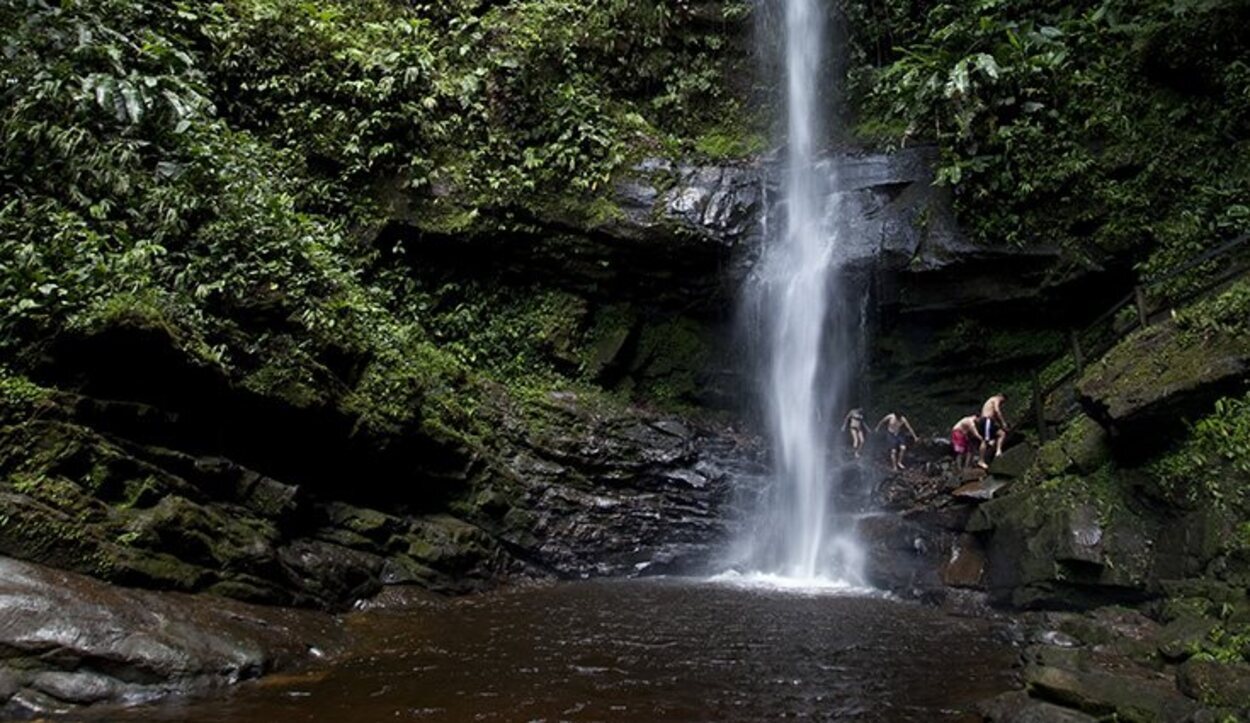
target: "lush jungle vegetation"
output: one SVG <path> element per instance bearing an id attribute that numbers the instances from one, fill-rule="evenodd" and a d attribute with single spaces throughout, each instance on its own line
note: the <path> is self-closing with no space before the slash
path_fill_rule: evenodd
<path id="1" fill-rule="evenodd" d="M 844 4 L 856 38 L 851 86 L 861 112 L 858 131 L 863 138 L 889 146 L 937 142 L 941 151 L 940 181 L 953 187 L 964 226 L 983 244 L 1061 245 L 1093 262 L 1138 262 L 1147 273 L 1165 270 L 1198 251 L 1250 229 L 1250 33 L 1250 6 L 1236 0 L 1110 0 L 1086 2 L 982 0 L 948 3 L 913 0 L 871 0 Z"/>
<path id="2" fill-rule="evenodd" d="M 613 172 L 643 155 L 732 153 L 743 134 L 725 120 L 745 117 L 735 83 L 744 54 L 734 46 L 747 6 L 733 3 L 710 11 L 686 2 L 523 0 L 513 2 L 376 0 L 173 2 L 154 0 L 2 0 L 0 9 L 0 346 L 9 374 L 21 373 L 53 336 L 121 321 L 165 328 L 194 359 L 225 370 L 249 388 L 312 404 L 342 385 L 325 360 L 345 354 L 368 363 L 340 397 L 370 422 L 406 421 L 421 405 L 464 409 L 463 382 L 474 368 L 541 374 L 554 368 L 549 341 L 567 322 L 569 301 L 558 294 L 488 293 L 462 285 L 422 285 L 374 241 L 397 203 L 416 225 L 445 232 L 502 228 L 554 206 L 567 217 L 612 212 L 601 200 Z"/>

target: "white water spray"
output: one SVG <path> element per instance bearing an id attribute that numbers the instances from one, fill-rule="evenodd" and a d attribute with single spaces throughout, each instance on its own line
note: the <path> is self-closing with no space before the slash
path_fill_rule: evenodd
<path id="1" fill-rule="evenodd" d="M 746 296 L 757 320 L 763 364 L 763 393 L 774 458 L 775 477 L 737 565 L 762 575 L 835 584 L 861 584 L 862 553 L 851 531 L 852 521 L 837 517 L 831 499 L 836 483 L 833 442 L 840 425 L 848 373 L 855 367 L 848 343 L 858 310 L 845 310 L 837 280 L 839 220 L 829 164 L 821 164 L 817 153 L 827 130 L 823 122 L 827 111 L 820 101 L 826 37 L 823 0 L 772 0 L 783 5 L 787 154 L 782 191 L 783 223 L 770 235 Z"/>

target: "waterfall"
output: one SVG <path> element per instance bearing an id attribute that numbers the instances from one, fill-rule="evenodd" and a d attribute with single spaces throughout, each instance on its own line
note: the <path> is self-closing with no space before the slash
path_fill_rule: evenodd
<path id="1" fill-rule="evenodd" d="M 843 231 L 838 195 L 832 193 L 834 165 L 820 160 L 821 143 L 828 137 L 828 103 L 823 103 L 826 31 L 826 11 L 821 0 L 771 0 L 779 5 L 782 46 L 781 69 L 784 75 L 786 156 L 779 205 L 780 223 L 768 223 L 760 259 L 743 292 L 750 316 L 761 385 L 760 392 L 772 447 L 773 478 L 735 555 L 735 568 L 789 580 L 860 583 L 861 553 L 854 539 L 852 520 L 834 508 L 842 458 L 839 432 L 851 374 L 856 372 L 854 348 L 861 315 L 861 302 L 848 299 L 839 276 L 839 234 Z"/>

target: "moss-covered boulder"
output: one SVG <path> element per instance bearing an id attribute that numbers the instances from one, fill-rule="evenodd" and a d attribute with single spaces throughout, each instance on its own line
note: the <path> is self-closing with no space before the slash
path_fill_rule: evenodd
<path id="1" fill-rule="evenodd" d="M 994 598 L 1019 607 L 1090 607 L 1118 600 L 1139 600 L 1147 596 L 1152 584 L 1153 556 L 1151 538 L 1154 523 L 1119 504 L 1102 498 L 1083 486 L 1078 478 L 1067 478 L 1063 487 L 1023 489 L 983 504 L 969 522 L 968 530 L 981 536 L 988 560 L 986 582 Z"/>
<path id="2" fill-rule="evenodd" d="M 1245 663 L 1233 663 L 1204 660 L 1190 660 L 1180 666 L 1177 675 L 1177 684 L 1184 693 L 1205 705 L 1222 708 L 1232 708 L 1244 714 L 1250 713 L 1250 666 Z"/>
<path id="3" fill-rule="evenodd" d="M 1158 449 L 1158 445 L 1183 434 L 1185 421 L 1206 413 L 1217 399 L 1241 391 L 1250 375 L 1250 336 L 1242 333 L 1216 333 L 1201 335 L 1183 329 L 1176 322 L 1170 321 L 1142 330 L 1118 345 L 1101 360 L 1089 368 L 1078 384 L 1081 405 L 1088 413 L 1107 427 L 1116 450 L 1127 457 L 1141 459 Z"/>

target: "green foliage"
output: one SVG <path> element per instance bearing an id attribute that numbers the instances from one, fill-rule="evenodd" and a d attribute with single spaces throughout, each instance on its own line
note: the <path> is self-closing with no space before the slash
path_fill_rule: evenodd
<path id="1" fill-rule="evenodd" d="M 419 283 L 387 267 L 378 250 L 361 243 L 392 203 L 408 207 L 417 223 L 448 231 L 472 230 L 505 217 L 556 215 L 594 226 L 620 213 L 603 195 L 614 172 L 639 153 L 691 149 L 736 113 L 735 71 L 741 55 L 728 46 L 742 32 L 746 3 L 728 2 L 720 19 L 689 3 L 632 0 L 400 3 L 389 0 L 234 0 L 227 2 L 132 0 L 0 0 L 0 260 L 0 347 L 19 369 L 43 340 L 62 332 L 88 333 L 120 325 L 162 330 L 196 362 L 216 367 L 248 389 L 302 406 L 336 405 L 357 415 L 366 431 L 418 424 L 473 434 L 482 387 L 479 378 L 571 380 L 580 374 L 585 307 L 568 294 Z M 4 402 L 30 391 L 5 372 Z M 724 136 L 713 151 L 747 151 Z M 336 357 L 357 360 L 351 374 L 331 363 Z"/>
<path id="2" fill-rule="evenodd" d="M 370 179 L 393 177 L 410 190 L 440 189 L 433 213 L 463 215 L 481 207 L 524 203 L 535 193 L 557 188 L 576 195 L 595 195 L 636 149 L 657 143 L 668 134 L 684 135 L 719 118 L 735 102 L 726 88 L 735 55 L 724 52 L 724 34 L 705 30 L 686 3 L 616 1 L 526 0 L 482 8 L 476 5 L 403 7 L 388 1 L 306 3 L 299 0 L 245 0 L 212 4 L 196 18 L 214 87 L 221 89 L 222 112 L 237 125 L 257 131 L 280 147 L 299 150 L 325 181 L 312 201 L 322 208 L 354 210 L 368 216 Z M 728 13 L 741 13 L 744 6 L 731 4 Z"/>
<path id="3" fill-rule="evenodd" d="M 12 373 L 0 364 L 0 421 L 10 416 L 29 412 L 50 396 L 51 391 L 36 384 L 24 376 Z"/>
<path id="4" fill-rule="evenodd" d="M 714 128 L 695 139 L 694 146 L 695 150 L 713 160 L 742 158 L 757 154 L 764 150 L 767 141 L 761 133 L 723 128 Z"/>
<path id="5" fill-rule="evenodd" d="M 983 0 L 971 3 L 876 2 L 847 4 L 857 44 L 852 86 L 862 112 L 861 124 L 874 137 L 893 132 L 892 143 L 936 142 L 941 150 L 939 181 L 955 188 L 958 214 L 975 237 L 985 243 L 1058 244 L 1096 259 L 1130 249 L 1159 248 L 1158 254 L 1143 267 L 1149 274 L 1166 269 L 1223 238 L 1250 227 L 1249 87 L 1250 43 L 1240 30 L 1250 18 L 1250 10 L 1235 1 L 1111 0 L 1086 6 L 1047 0 Z"/>
<path id="6" fill-rule="evenodd" d="M 1250 279 L 1243 279 L 1216 295 L 1202 300 L 1176 313 L 1176 322 L 1188 342 L 1204 341 L 1216 336 L 1230 336 L 1250 333 Z"/>
<path id="7" fill-rule="evenodd" d="M 1199 643 L 1195 656 L 1199 660 L 1224 663 L 1235 663 L 1250 662 L 1250 625 L 1231 623 L 1226 622 L 1213 628 L 1204 640 Z"/>
<path id="8" fill-rule="evenodd" d="M 1149 471 L 1161 488 L 1173 498 L 1193 505 L 1208 503 L 1219 509 L 1246 510 L 1247 490 L 1250 485 L 1250 394 L 1242 398 L 1227 398 L 1217 401 L 1213 413 L 1195 424 L 1183 446 L 1151 464 Z"/>
<path id="9" fill-rule="evenodd" d="M 571 369 L 578 365 L 576 349 L 579 345 L 586 309 L 584 300 L 571 294 L 534 287 L 513 287 L 489 283 L 448 281 L 443 283 L 424 285 L 413 293 L 411 303 L 423 318 L 433 340 L 465 366 L 481 369 L 502 377 L 519 376 L 556 365 Z"/>

